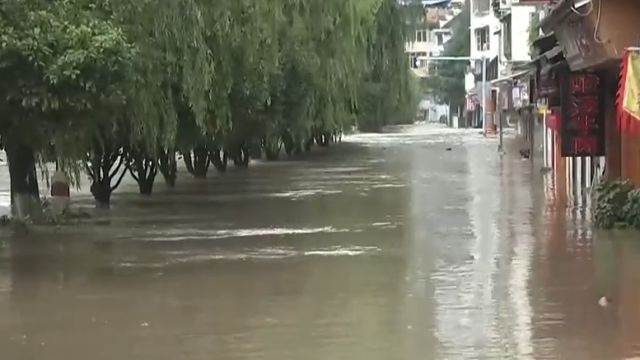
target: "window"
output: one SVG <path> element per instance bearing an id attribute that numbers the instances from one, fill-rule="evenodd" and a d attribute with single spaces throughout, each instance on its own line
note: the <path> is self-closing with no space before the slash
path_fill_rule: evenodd
<path id="1" fill-rule="evenodd" d="M 430 34 L 431 33 L 427 30 L 417 30 L 416 33 L 416 42 L 428 42 L 428 38 Z"/>
<path id="2" fill-rule="evenodd" d="M 474 0 L 473 3 L 473 9 L 475 13 L 484 13 L 488 12 L 491 8 L 490 4 L 490 0 Z"/>
<path id="3" fill-rule="evenodd" d="M 490 48 L 490 31 L 488 26 L 481 28 L 475 30 L 475 34 L 477 50 L 479 51 L 483 51 L 491 49 Z"/>
<path id="4" fill-rule="evenodd" d="M 423 68 L 427 66 L 428 62 L 426 58 L 428 53 L 424 52 L 417 52 L 415 53 L 410 53 L 410 67 L 414 69 Z"/>
<path id="5" fill-rule="evenodd" d="M 443 45 L 444 43 L 444 34 L 440 33 L 438 34 L 437 35 L 437 45 Z"/>
<path id="6" fill-rule="evenodd" d="M 512 30 L 511 17 L 509 16 L 504 23 L 503 28 L 503 41 L 504 57 L 508 60 L 512 60 Z"/>

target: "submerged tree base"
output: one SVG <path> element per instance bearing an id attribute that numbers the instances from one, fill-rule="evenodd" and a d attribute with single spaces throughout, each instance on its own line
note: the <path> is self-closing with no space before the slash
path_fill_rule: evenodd
<path id="1" fill-rule="evenodd" d="M 11 210 L 12 216 L 17 219 L 24 220 L 30 219 L 35 220 L 39 218 L 42 213 L 42 209 L 39 197 L 39 192 L 36 171 L 36 161 L 33 149 L 26 145 L 8 140 L 5 149 L 9 166 Z"/>
<path id="2" fill-rule="evenodd" d="M 145 195 L 152 195 L 154 182 L 158 171 L 158 167 L 155 159 L 136 152 L 130 155 L 128 168 L 131 175 L 138 184 L 140 194 Z"/>
<path id="3" fill-rule="evenodd" d="M 167 151 L 161 151 L 158 161 L 158 168 L 162 175 L 167 185 L 172 188 L 175 187 L 176 182 L 177 178 L 177 163 L 175 153 L 172 149 Z"/>
<path id="4" fill-rule="evenodd" d="M 191 150 L 193 151 L 188 151 L 183 154 L 184 160 L 185 165 L 189 173 L 190 173 L 196 178 L 202 179 L 206 178 L 211 161 L 210 157 L 210 153 L 207 147 L 203 145 L 198 145 Z"/>
<path id="5" fill-rule="evenodd" d="M 228 160 L 228 156 L 226 153 L 219 149 L 213 149 L 210 155 L 212 164 L 213 164 L 217 171 L 221 172 L 225 172 L 227 170 Z"/>
<path id="6" fill-rule="evenodd" d="M 37 222 L 42 219 L 42 208 L 41 203 L 39 198 L 31 194 L 19 193 L 15 193 L 12 198 L 12 214 L 13 218 L 23 221 L 30 221 Z"/>
<path id="7" fill-rule="evenodd" d="M 112 190 L 110 182 L 104 181 L 98 181 L 91 184 L 90 190 L 96 202 L 96 207 L 102 209 L 110 209 L 110 199 L 112 192 Z"/>

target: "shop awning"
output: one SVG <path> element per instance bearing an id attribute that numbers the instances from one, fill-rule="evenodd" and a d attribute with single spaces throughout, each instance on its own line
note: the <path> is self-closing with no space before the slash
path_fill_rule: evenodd
<path id="1" fill-rule="evenodd" d="M 452 0 L 423 0 L 421 1 L 422 5 L 427 6 L 443 5 L 450 2 Z"/>
<path id="2" fill-rule="evenodd" d="M 564 61 L 563 52 L 560 46 L 555 46 L 555 47 L 539 55 L 533 59 L 531 61 L 528 65 L 530 67 L 535 67 L 539 62 L 545 67 L 550 66 L 556 63 Z"/>
<path id="3" fill-rule="evenodd" d="M 553 32 L 547 33 L 549 34 L 542 35 L 533 41 L 532 46 L 537 49 L 539 49 L 541 53 L 543 53 L 551 49 L 558 44 L 557 38 L 556 37 L 555 32 L 551 31 Z"/>
<path id="4" fill-rule="evenodd" d="M 498 85 L 502 83 L 506 83 L 529 73 L 529 70 L 524 70 L 522 71 L 516 72 L 507 76 L 497 79 L 491 81 L 492 86 L 493 85 Z"/>

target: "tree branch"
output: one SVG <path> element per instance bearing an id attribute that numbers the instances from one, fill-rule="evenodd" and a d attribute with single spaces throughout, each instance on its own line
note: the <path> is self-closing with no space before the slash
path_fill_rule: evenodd
<path id="1" fill-rule="evenodd" d="M 122 154 L 119 158 L 119 162 L 117 166 L 113 172 L 109 174 L 109 179 L 111 180 L 119 171 L 124 161 L 124 157 Z M 112 166 L 111 164 L 110 169 Z"/>
<path id="2" fill-rule="evenodd" d="M 88 174 L 91 178 L 93 180 L 95 180 L 95 174 L 94 172 L 89 165 L 89 161 L 88 159 L 84 161 L 83 162 L 83 163 Z"/>
<path id="3" fill-rule="evenodd" d="M 130 166 L 129 169 L 128 169 L 131 175 L 137 183 L 138 181 L 139 183 L 140 179 L 138 176 L 136 176 L 134 171 Z M 126 173 L 126 170 L 125 171 Z"/>
<path id="4" fill-rule="evenodd" d="M 119 186 L 122 181 L 124 177 L 124 176 L 127 172 L 128 167 L 126 167 L 122 172 L 117 182 L 111 187 L 111 191 L 113 191 Z"/>

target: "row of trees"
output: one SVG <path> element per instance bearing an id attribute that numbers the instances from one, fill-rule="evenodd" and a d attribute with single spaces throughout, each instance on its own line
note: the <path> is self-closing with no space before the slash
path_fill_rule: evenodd
<path id="1" fill-rule="evenodd" d="M 309 148 L 314 143 L 325 146 L 345 129 L 356 126 L 365 130 L 376 130 L 385 124 L 409 121 L 414 114 L 417 92 L 404 55 L 404 39 L 409 30 L 406 12 L 412 9 L 393 0 L 169 0 L 11 0 L 0 3 L 0 145 L 6 152 L 9 163 L 13 216 L 26 216 L 39 208 L 37 166 L 53 161 L 76 181 L 85 173 L 91 179 L 91 192 L 99 203 L 108 206 L 111 194 L 128 171 L 140 185 L 140 193 L 151 194 L 156 173 L 160 172 L 171 187 L 176 182 L 176 153 L 182 153 L 187 170 L 196 177 L 205 178 L 210 166 L 224 172 L 229 160 L 238 166 L 247 166 L 252 155 L 276 160 L 283 149 L 289 156 Z"/>

